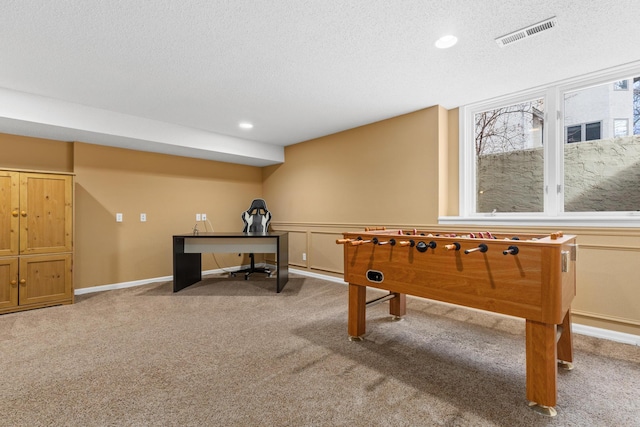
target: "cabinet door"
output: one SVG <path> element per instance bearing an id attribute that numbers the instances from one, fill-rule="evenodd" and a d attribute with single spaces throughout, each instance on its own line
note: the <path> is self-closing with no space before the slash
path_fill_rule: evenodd
<path id="1" fill-rule="evenodd" d="M 19 174 L 16 172 L 0 171 L 0 256 L 18 255 L 19 217 Z"/>
<path id="2" fill-rule="evenodd" d="M 0 309 L 14 307 L 18 305 L 18 258 L 0 258 Z"/>
<path id="3" fill-rule="evenodd" d="M 20 177 L 20 254 L 33 254 L 72 251 L 72 177 L 67 175 L 57 175 L 22 173 Z"/>
<path id="4" fill-rule="evenodd" d="M 71 254 L 55 254 L 57 255 L 29 256 L 20 258 L 19 302 L 21 306 L 29 304 L 34 304 L 56 302 L 70 302 L 73 296 L 72 291 L 72 259 Z"/>

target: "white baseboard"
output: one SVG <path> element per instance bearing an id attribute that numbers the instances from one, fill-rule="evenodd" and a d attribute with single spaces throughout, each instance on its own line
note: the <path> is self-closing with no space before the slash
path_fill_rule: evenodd
<path id="1" fill-rule="evenodd" d="M 166 276 L 147 279 L 143 279 L 135 281 L 123 282 L 78 289 L 73 290 L 75 295 L 80 295 L 89 293 L 120 289 L 144 285 L 153 283 L 173 280 L 173 276 L 172 275 Z M 219 274 L 236 271 L 244 268 L 248 268 L 250 265 L 242 266 L 225 269 L 218 269 L 203 271 L 201 275 Z"/>
<path id="2" fill-rule="evenodd" d="M 331 276 L 313 272 L 291 268 L 289 268 L 289 271 L 297 274 L 315 278 L 323 280 L 328 281 L 334 282 L 347 285 L 343 278 L 339 278 Z"/>
<path id="3" fill-rule="evenodd" d="M 640 335 L 631 334 L 619 332 L 573 323 L 572 332 L 583 335 L 638 346 L 640 346 Z M 75 289 L 75 295 L 79 295 L 96 292 L 126 288 L 144 285 L 152 283 L 172 280 L 174 276 L 165 276 L 155 278 L 97 286 L 88 288 Z M 342 284 L 346 284 L 343 279 L 331 276 L 304 270 L 290 268 L 289 272 L 301 275 Z M 202 275 L 217 274 L 236 271 L 250 266 L 242 266 L 224 270 L 219 269 L 203 271 Z M 263 262 L 262 266 L 267 266 L 276 269 L 276 265 L 265 265 Z M 477 310 L 485 313 L 496 314 L 487 311 Z"/>
<path id="4" fill-rule="evenodd" d="M 631 334 L 613 331 L 595 327 L 573 323 L 572 326 L 572 331 L 579 334 L 597 338 L 605 339 L 622 343 L 640 346 L 640 335 Z"/>

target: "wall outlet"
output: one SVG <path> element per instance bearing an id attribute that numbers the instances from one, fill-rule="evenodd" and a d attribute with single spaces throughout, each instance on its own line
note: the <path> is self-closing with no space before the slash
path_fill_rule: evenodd
<path id="1" fill-rule="evenodd" d="M 197 213 L 199 214 L 196 214 L 196 221 L 201 221 L 201 214 Z"/>
<path id="2" fill-rule="evenodd" d="M 202 213 L 201 215 L 202 221 L 206 221 L 207 220 L 207 216 L 206 213 Z"/>
<path id="3" fill-rule="evenodd" d="M 302 260 L 305 261 L 307 260 L 307 256 L 306 253 L 302 253 Z"/>
<path id="4" fill-rule="evenodd" d="M 140 216 L 140 221 L 142 222 L 146 222 L 147 219 L 146 214 L 147 213 L 141 213 Z"/>
<path id="5" fill-rule="evenodd" d="M 121 213 L 116 213 L 116 222 L 123 222 L 123 214 Z"/>

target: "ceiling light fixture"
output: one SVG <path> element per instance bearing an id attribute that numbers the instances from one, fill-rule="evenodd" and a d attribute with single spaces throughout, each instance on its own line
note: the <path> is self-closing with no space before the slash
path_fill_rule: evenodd
<path id="1" fill-rule="evenodd" d="M 240 128 L 245 129 L 251 129 L 253 128 L 253 124 L 248 122 L 240 122 L 239 125 Z"/>
<path id="2" fill-rule="evenodd" d="M 452 35 L 445 35 L 439 39 L 435 42 L 435 46 L 438 48 L 443 49 L 449 48 L 453 46 L 457 43 L 458 38 Z"/>

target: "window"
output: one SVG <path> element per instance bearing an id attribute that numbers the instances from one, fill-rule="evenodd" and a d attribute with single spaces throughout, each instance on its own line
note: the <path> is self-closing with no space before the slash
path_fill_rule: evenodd
<path id="1" fill-rule="evenodd" d="M 629 91 L 612 91 L 606 83 L 564 93 L 564 124 L 574 126 L 572 122 L 577 121 L 601 119 L 597 121 L 584 123 L 584 142 L 575 146 L 565 145 L 563 162 L 564 166 L 564 197 L 563 202 L 564 212 L 601 212 L 636 211 L 640 210 L 640 175 L 636 171 L 640 162 L 640 138 L 627 135 L 626 127 L 629 120 L 633 120 L 634 112 L 633 92 Z"/>
<path id="2" fill-rule="evenodd" d="M 624 137 L 629 135 L 629 119 L 625 118 L 626 119 L 614 119 L 614 137 Z"/>
<path id="3" fill-rule="evenodd" d="M 543 175 L 544 155 L 542 144 L 544 108 L 544 98 L 538 98 L 533 100 L 481 112 L 475 113 L 475 136 L 477 199 L 476 212 L 541 212 L 543 208 L 544 179 Z M 531 174 L 519 174 L 525 166 L 530 168 Z"/>
<path id="4" fill-rule="evenodd" d="M 568 126 L 566 127 L 565 142 L 570 143 L 600 139 L 601 131 L 601 122 L 596 122 L 594 123 L 584 123 L 586 124 Z"/>
<path id="5" fill-rule="evenodd" d="M 621 80 L 613 83 L 614 87 L 614 90 L 627 90 L 629 89 L 628 80 Z"/>
<path id="6" fill-rule="evenodd" d="M 594 78 L 584 77 L 506 98 L 488 101 L 461 108 L 460 217 L 440 219 L 442 223 L 505 223 L 569 222 L 573 224 L 620 225 L 640 223 L 640 62 L 631 66 L 599 74 Z M 615 217 L 617 222 L 606 222 Z"/>

